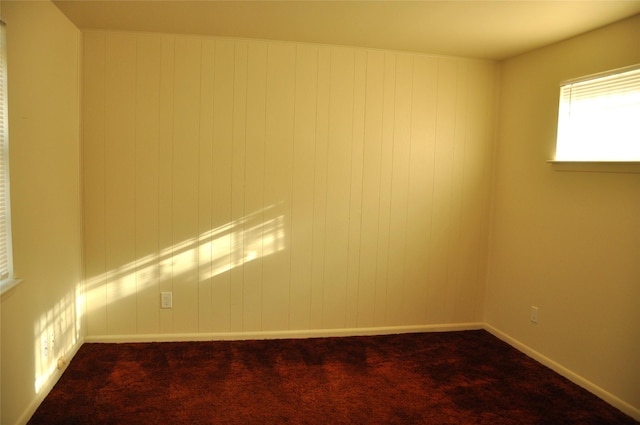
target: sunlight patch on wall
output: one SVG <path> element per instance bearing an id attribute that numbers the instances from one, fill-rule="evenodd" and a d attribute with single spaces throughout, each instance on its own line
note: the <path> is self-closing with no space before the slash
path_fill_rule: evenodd
<path id="1" fill-rule="evenodd" d="M 268 256 L 285 249 L 284 216 L 279 216 L 262 222 L 247 229 L 241 229 L 233 231 L 201 245 L 205 252 L 211 252 L 211 273 L 202 277 L 206 279 L 219 275 L 253 260 Z"/>
<path id="2" fill-rule="evenodd" d="M 205 270 L 200 275 L 200 281 L 207 280 L 250 262 L 284 250 L 286 245 L 285 218 L 284 214 L 276 214 L 276 206 L 270 206 L 200 234 L 196 237 L 190 238 L 163 249 L 156 253 L 149 254 L 116 268 L 86 280 L 87 308 L 104 302 L 104 289 L 106 284 L 110 302 L 132 296 L 163 281 L 170 281 L 179 284 L 182 276 L 195 269 Z"/>
<path id="3" fill-rule="evenodd" d="M 59 362 L 62 362 L 61 367 L 68 361 L 67 357 L 69 353 L 81 337 L 83 310 L 84 312 L 84 298 L 81 284 L 77 284 L 74 291 L 67 294 L 50 309 L 41 315 L 39 319 L 34 325 L 35 393 L 39 392 L 59 367 Z"/>

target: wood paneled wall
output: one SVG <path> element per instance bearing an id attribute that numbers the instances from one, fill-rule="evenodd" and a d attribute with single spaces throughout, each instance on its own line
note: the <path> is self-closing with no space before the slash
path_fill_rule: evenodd
<path id="1" fill-rule="evenodd" d="M 354 328 L 480 322 L 484 289 L 497 66 L 490 62 L 351 48 L 277 42 L 94 31 L 83 34 L 83 160 L 88 336 L 172 333 L 245 332 Z M 160 291 L 173 292 L 173 309 L 160 309 Z"/>

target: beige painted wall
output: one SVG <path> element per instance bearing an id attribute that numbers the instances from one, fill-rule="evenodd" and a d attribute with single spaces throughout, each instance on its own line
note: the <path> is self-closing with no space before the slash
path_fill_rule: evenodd
<path id="1" fill-rule="evenodd" d="M 495 195 L 486 304 L 486 322 L 630 405 L 640 418 L 640 369 L 637 364 L 640 342 L 640 173 L 561 172 L 545 162 L 554 156 L 559 83 L 563 80 L 640 62 L 640 15 L 600 30 L 508 60 L 502 64 L 502 94 L 495 182 Z M 532 304 L 539 307 L 539 322 L 536 326 L 528 320 Z"/>
<path id="2" fill-rule="evenodd" d="M 24 423 L 60 373 L 55 368 L 59 356 L 72 355 L 83 335 L 81 307 L 82 261 L 81 250 L 81 215 L 79 169 L 79 48 L 81 40 L 79 31 L 50 2 L 1 2 L 2 19 L 7 23 L 8 55 L 10 160 L 15 274 L 24 281 L 1 297 L 1 424 Z M 43 338 L 48 341 L 48 356 L 44 357 L 40 349 Z"/>
<path id="3" fill-rule="evenodd" d="M 304 44 L 92 31 L 83 33 L 84 193 L 86 262 L 89 336 L 220 333 L 362 328 L 478 322 L 482 318 L 495 92 L 497 66 L 490 62 Z M 160 309 L 160 291 L 173 292 L 173 309 Z"/>
<path id="4" fill-rule="evenodd" d="M 89 336 L 280 331 L 482 322 L 490 176 L 492 171 L 492 115 L 497 66 L 487 62 L 370 50 L 283 43 L 88 31 L 83 37 L 83 163 L 88 326 Z M 640 17 L 503 63 L 502 99 L 485 322 L 638 408 L 640 401 L 635 354 L 640 348 L 639 285 L 640 175 L 556 172 L 545 161 L 553 156 L 559 80 L 639 62 Z M 17 423 L 27 415 L 56 376 L 51 363 L 83 337 L 80 239 L 78 65 L 79 33 L 49 2 L 2 2 L 2 17 L 9 25 L 13 213 L 16 271 L 25 281 L 2 298 L 2 423 Z M 55 354 L 43 360 L 39 346 L 52 329 L 57 331 Z M 173 291 L 174 309 L 159 309 L 159 291 Z M 530 305 L 540 307 L 539 325 L 529 323 Z"/>

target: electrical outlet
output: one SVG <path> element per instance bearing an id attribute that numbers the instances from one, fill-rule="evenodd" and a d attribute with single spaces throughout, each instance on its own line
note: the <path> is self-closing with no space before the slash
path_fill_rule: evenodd
<path id="1" fill-rule="evenodd" d="M 165 309 L 170 308 L 172 308 L 172 293 L 170 292 L 161 292 L 161 308 Z"/>
<path id="2" fill-rule="evenodd" d="M 47 358 L 49 353 L 49 344 L 48 340 L 47 335 L 43 335 L 41 340 L 41 344 L 42 356 L 45 358 Z"/>
<path id="3" fill-rule="evenodd" d="M 55 333 L 52 329 L 49 333 L 49 347 L 52 351 L 55 350 Z"/>
<path id="4" fill-rule="evenodd" d="M 538 322 L 538 307 L 534 306 L 531 306 L 530 321 L 535 324 L 539 323 Z"/>

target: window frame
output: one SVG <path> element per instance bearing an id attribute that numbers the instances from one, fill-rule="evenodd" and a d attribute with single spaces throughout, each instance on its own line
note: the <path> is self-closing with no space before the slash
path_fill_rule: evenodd
<path id="1" fill-rule="evenodd" d="M 595 158 L 582 159 L 580 158 L 562 157 L 558 160 L 558 152 L 561 141 L 561 137 L 560 132 L 564 123 L 562 122 L 564 109 L 563 108 L 563 89 L 567 86 L 594 80 L 600 80 L 607 77 L 634 71 L 640 72 L 640 63 L 627 66 L 563 81 L 559 84 L 558 115 L 554 159 L 546 161 L 553 165 L 556 170 L 563 171 L 586 171 L 609 172 L 640 173 L 640 159 L 633 159 L 629 160 L 625 159 Z"/>
<path id="2" fill-rule="evenodd" d="M 0 183 L 0 189 L 3 193 L 4 205 L 0 204 L 0 223 L 4 221 L 3 229 L 0 229 L 4 235 L 4 249 L 1 255 L 0 263 L 4 263 L 6 271 L 3 277 L 0 273 L 0 295 L 4 294 L 22 281 L 14 276 L 13 263 L 13 251 L 11 217 L 10 187 L 9 174 L 9 133 L 8 110 L 7 55 L 6 32 L 6 25 L 4 21 L 0 20 L 0 135 L 0 162 L 0 173 L 3 173 L 2 185 Z"/>

